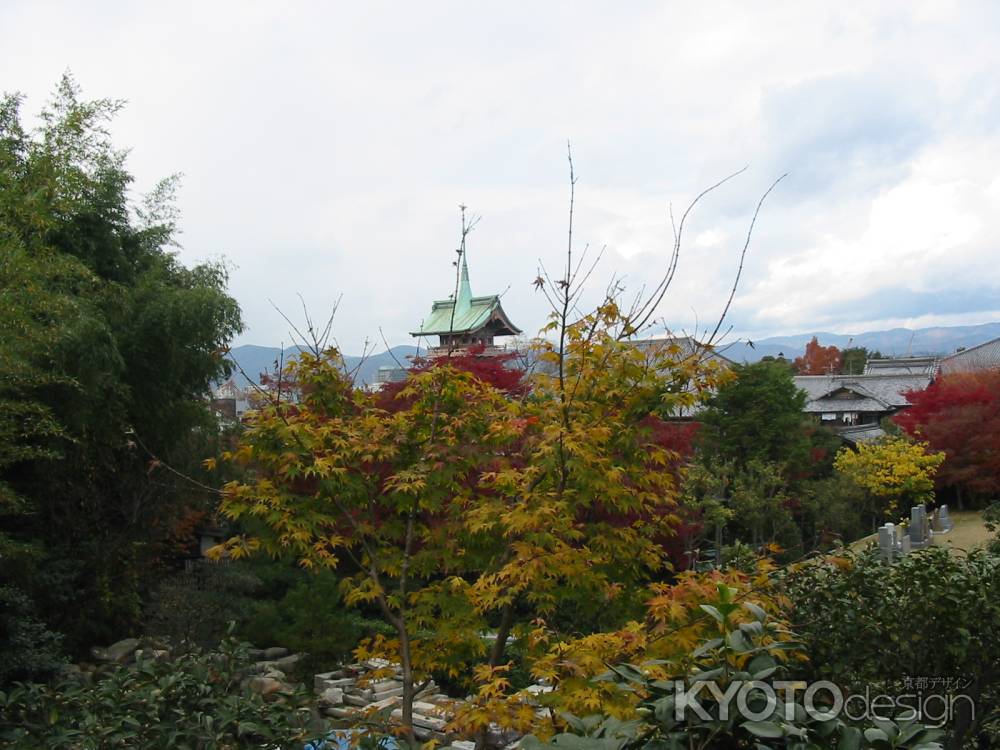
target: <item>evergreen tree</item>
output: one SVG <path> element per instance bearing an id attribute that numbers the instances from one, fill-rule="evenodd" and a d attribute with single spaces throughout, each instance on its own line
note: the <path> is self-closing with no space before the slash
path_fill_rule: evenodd
<path id="1" fill-rule="evenodd" d="M 700 434 L 702 451 L 708 458 L 745 465 L 753 460 L 782 464 L 794 471 L 802 471 L 809 465 L 811 454 L 810 426 L 803 413 L 806 394 L 795 386 L 792 370 L 783 359 L 734 366 L 735 378 L 721 386 L 708 401 L 707 408 L 698 416 L 704 427 Z"/>
<path id="2" fill-rule="evenodd" d="M 226 294 L 226 271 L 218 264 L 184 267 L 171 251 L 176 215 L 172 202 L 176 179 L 164 180 L 139 207 L 129 199 L 132 178 L 125 166 L 125 152 L 113 148 L 107 126 L 122 104 L 110 100 L 82 101 L 72 79 L 65 75 L 34 132 L 21 125 L 21 96 L 9 95 L 0 100 L 0 492 L 4 534 L 0 539 L 0 582 L 26 594 L 45 623 L 65 634 L 71 651 L 117 636 L 136 621 L 144 579 L 174 521 L 194 504 L 208 502 L 161 467 L 165 464 L 196 472 L 196 460 L 216 433 L 205 399 L 210 382 L 228 371 L 221 353 L 241 326 L 238 304 Z"/>

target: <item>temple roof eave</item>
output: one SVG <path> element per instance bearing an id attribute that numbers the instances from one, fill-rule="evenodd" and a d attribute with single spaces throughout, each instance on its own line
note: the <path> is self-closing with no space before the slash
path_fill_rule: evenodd
<path id="1" fill-rule="evenodd" d="M 433 305 L 431 314 L 418 331 L 409 332 L 411 336 L 448 335 L 465 334 L 478 332 L 494 321 L 500 323 L 504 330 L 496 335 L 517 335 L 522 331 L 512 323 L 500 305 L 499 296 L 472 297 L 467 310 L 458 310 L 452 319 L 453 304 L 451 300 L 436 301 Z"/>

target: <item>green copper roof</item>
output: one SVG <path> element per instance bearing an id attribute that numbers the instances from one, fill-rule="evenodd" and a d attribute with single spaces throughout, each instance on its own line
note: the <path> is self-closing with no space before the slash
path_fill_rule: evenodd
<path id="1" fill-rule="evenodd" d="M 467 263 L 463 252 L 458 292 L 457 304 L 451 299 L 434 301 L 430 315 L 425 320 L 418 331 L 410 333 L 414 336 L 459 334 L 477 331 L 495 319 L 498 323 L 497 335 L 514 335 L 521 331 L 510 322 L 502 309 L 498 295 L 474 297 L 471 290 Z"/>

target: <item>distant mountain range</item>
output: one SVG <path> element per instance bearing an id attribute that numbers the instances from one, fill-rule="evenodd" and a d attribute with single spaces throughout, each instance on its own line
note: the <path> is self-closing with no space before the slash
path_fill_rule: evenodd
<path id="1" fill-rule="evenodd" d="M 815 336 L 822 345 L 843 348 L 860 346 L 887 356 L 905 356 L 944 355 L 1000 337 L 1000 322 L 971 326 L 933 327 L 914 330 L 903 328 L 846 335 L 822 332 L 763 338 L 752 342 L 740 341 L 721 345 L 718 350 L 729 358 L 738 362 L 755 362 L 766 356 L 784 356 L 788 360 L 803 355 L 806 344 Z M 243 345 L 232 348 L 230 356 L 250 378 L 259 379 L 260 374 L 269 371 L 273 372 L 282 355 L 286 361 L 297 353 L 297 348 L 284 349 L 252 345 Z M 357 368 L 357 383 L 374 383 L 380 366 L 397 366 L 396 362 L 405 363 L 418 349 L 413 346 L 397 346 L 387 351 L 370 355 L 362 361 L 361 356 L 344 356 L 349 371 Z M 233 375 L 239 383 L 246 384 L 243 375 L 238 372 Z"/>
<path id="2" fill-rule="evenodd" d="M 967 348 L 1000 337 L 1000 322 L 971 326 L 934 327 L 918 329 L 898 328 L 887 330 L 844 335 L 825 332 L 806 333 L 787 336 L 770 337 L 753 341 L 753 347 L 743 340 L 727 346 L 724 341 L 718 350 L 727 357 L 736 361 L 754 362 L 768 355 L 777 357 L 781 353 L 787 360 L 803 355 L 806 344 L 815 336 L 823 346 L 835 346 L 841 349 L 849 347 L 864 347 L 870 351 L 880 352 L 884 356 L 918 356 L 951 354 L 961 348 Z"/>
<path id="3" fill-rule="evenodd" d="M 279 361 L 287 361 L 298 353 L 299 349 L 295 347 L 286 348 L 283 353 L 280 347 L 267 347 L 255 345 L 243 345 L 232 348 L 229 356 L 239 367 L 233 378 L 241 385 L 246 385 L 247 379 L 244 374 L 258 383 L 261 374 L 267 372 L 275 372 Z M 349 371 L 357 370 L 356 379 L 358 383 L 375 383 L 378 370 L 382 365 L 397 367 L 397 361 L 405 364 L 408 357 L 416 353 L 418 348 L 412 346 L 398 346 L 378 354 L 372 354 L 362 360 L 361 356 L 345 356 L 345 365 Z"/>

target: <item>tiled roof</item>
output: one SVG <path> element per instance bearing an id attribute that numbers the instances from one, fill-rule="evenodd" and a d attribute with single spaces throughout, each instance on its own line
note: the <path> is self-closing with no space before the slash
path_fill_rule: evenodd
<path id="1" fill-rule="evenodd" d="M 927 357 L 905 357 L 867 360 L 864 375 L 935 375 L 938 367 L 938 358 L 933 356 Z"/>
<path id="2" fill-rule="evenodd" d="M 453 318 L 452 311 L 454 304 L 451 300 L 434 301 L 430 314 L 421 325 L 420 330 L 410 333 L 415 336 L 435 335 L 472 332 L 480 329 L 499 313 L 504 322 L 508 323 L 497 295 L 481 297 L 473 297 L 463 304 L 461 299 Z M 521 333 L 519 329 L 509 324 L 514 334 Z"/>
<path id="3" fill-rule="evenodd" d="M 874 399 L 886 405 L 882 410 L 889 411 L 907 406 L 909 402 L 904 394 L 909 391 L 923 390 L 929 385 L 932 379 L 931 375 L 820 375 L 818 376 L 794 376 L 794 383 L 807 394 L 807 411 L 832 411 L 828 408 L 816 409 L 810 408 L 811 402 L 821 399 L 841 389 L 853 391 L 863 399 Z"/>
<path id="4" fill-rule="evenodd" d="M 521 332 L 507 317 L 501 306 L 499 295 L 493 295 L 476 297 L 472 296 L 467 263 L 463 253 L 457 303 L 453 298 L 433 302 L 431 313 L 423 322 L 419 330 L 410 334 L 414 336 L 461 334 L 479 330 L 492 320 L 496 320 L 501 330 L 500 335 L 514 335 Z"/>
<path id="5" fill-rule="evenodd" d="M 847 427 L 838 431 L 838 435 L 847 442 L 856 445 L 860 443 L 866 443 L 876 441 L 887 435 L 879 425 L 860 425 L 862 426 Z"/>
<path id="6" fill-rule="evenodd" d="M 877 399 L 871 398 L 850 399 L 838 398 L 822 398 L 807 402 L 804 410 L 808 413 L 859 412 L 883 412 L 892 411 L 893 407 Z"/>
<path id="7" fill-rule="evenodd" d="M 940 363 L 941 373 L 968 372 L 987 369 L 1000 369 L 1000 337 L 979 345 L 965 349 L 942 359 Z"/>

